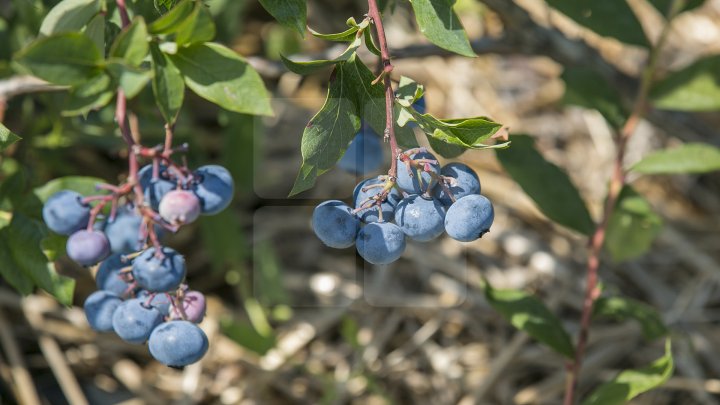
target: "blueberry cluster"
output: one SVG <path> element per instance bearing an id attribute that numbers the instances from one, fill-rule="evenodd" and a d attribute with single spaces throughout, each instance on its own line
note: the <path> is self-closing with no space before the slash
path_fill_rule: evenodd
<path id="1" fill-rule="evenodd" d="M 159 243 L 159 235 L 165 230 L 176 231 L 180 226 L 194 221 L 202 214 L 210 215 L 218 213 L 230 204 L 234 189 L 233 178 L 224 167 L 212 165 L 204 166 L 192 172 L 176 166 L 168 167 L 155 163 L 138 170 L 137 185 L 142 192 L 142 198 L 131 200 L 124 194 L 138 190 L 134 184 L 101 187 L 113 191 L 110 195 L 86 197 L 69 190 L 59 191 L 49 198 L 43 208 L 43 218 L 52 231 L 69 236 L 66 249 L 69 257 L 80 264 L 88 266 L 98 264 L 96 275 L 97 291 L 88 296 L 84 304 L 87 320 L 94 330 L 105 332 L 113 331 L 125 341 L 138 344 L 148 343 L 150 354 L 160 362 L 171 367 L 181 367 L 195 362 L 204 356 L 208 348 L 208 338 L 196 324 L 202 321 L 205 313 L 205 298 L 202 293 L 190 290 L 185 283 L 186 267 L 184 257 L 174 250 Z M 102 209 L 109 202 L 112 208 L 106 220 L 100 220 Z"/>
<path id="2" fill-rule="evenodd" d="M 325 201 L 316 207 L 313 214 L 312 225 L 317 236 L 326 245 L 335 248 L 346 248 L 355 244 L 358 253 L 371 264 L 388 264 L 398 259 L 406 248 L 406 238 L 421 242 L 428 242 L 438 237 L 444 232 L 454 239 L 465 242 L 476 240 L 489 231 L 494 218 L 494 211 L 491 202 L 480 194 L 480 182 L 476 173 L 467 165 L 460 163 L 451 163 L 441 167 L 435 156 L 423 148 L 417 148 L 400 154 L 397 158 L 397 179 L 386 176 L 366 179 L 357 185 L 353 193 L 353 208 L 338 200 Z"/>

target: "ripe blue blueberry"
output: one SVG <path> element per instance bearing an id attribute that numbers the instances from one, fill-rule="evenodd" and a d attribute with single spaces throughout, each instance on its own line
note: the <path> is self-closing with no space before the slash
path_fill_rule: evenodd
<path id="1" fill-rule="evenodd" d="M 132 263 L 124 261 L 121 254 L 113 254 L 103 261 L 99 267 L 96 276 L 96 284 L 98 289 L 108 291 L 122 297 L 124 294 L 129 292 L 130 283 L 122 276 L 121 271 Z"/>
<path id="2" fill-rule="evenodd" d="M 406 246 L 405 235 L 401 229 L 393 223 L 385 222 L 380 223 L 371 223 L 362 228 L 358 234 L 356 245 L 358 253 L 368 262 L 372 264 L 388 264 L 398 259 L 404 251 Z"/>
<path id="3" fill-rule="evenodd" d="M 385 181 L 378 178 L 371 178 L 363 181 L 357 185 L 353 193 L 354 197 L 354 206 L 357 208 L 368 203 L 368 199 L 382 192 L 383 187 L 370 187 L 374 185 L 384 185 Z M 383 221 L 388 222 L 393 220 L 395 208 L 395 204 L 402 199 L 402 195 L 397 189 L 393 188 L 388 194 L 386 199 L 381 203 L 380 207 L 382 211 Z M 357 213 L 361 220 L 366 223 L 377 222 L 379 219 L 377 205 Z"/>
<path id="4" fill-rule="evenodd" d="M 108 240 L 102 232 L 94 230 L 90 231 L 85 230 L 81 230 L 72 234 L 69 238 L 66 245 L 66 249 L 69 257 L 79 264 L 87 266 L 96 264 L 106 258 L 110 253 L 110 245 Z"/>
<path id="5" fill-rule="evenodd" d="M 170 292 L 176 290 L 180 285 L 185 277 L 186 271 L 185 261 L 182 255 L 170 248 L 164 246 L 161 250 L 161 257 L 156 256 L 156 250 L 154 247 L 146 250 L 134 259 L 132 270 L 133 277 L 140 287 L 151 292 Z"/>
<path id="6" fill-rule="evenodd" d="M 154 328 L 163 322 L 163 316 L 158 310 L 151 306 L 146 306 L 141 299 L 136 298 L 125 301 L 119 305 L 113 315 L 112 320 L 113 329 L 118 336 L 129 343 L 142 344 L 148 339 Z"/>
<path id="7" fill-rule="evenodd" d="M 462 163 L 455 162 L 442 166 L 441 173 L 442 176 L 454 178 L 455 185 L 448 185 L 449 189 L 456 200 L 467 195 L 480 193 L 481 187 L 479 179 L 476 173 L 468 166 Z M 437 184 L 434 190 L 434 196 L 446 207 L 451 205 L 452 201 L 445 191 L 441 184 Z"/>
<path id="8" fill-rule="evenodd" d="M 396 208 L 395 216 L 395 220 L 397 224 L 408 237 L 414 240 L 424 242 L 429 241 L 436 238 L 442 234 L 444 230 L 445 211 L 442 205 L 437 199 L 431 198 L 426 199 L 418 195 L 410 195 L 399 203 Z"/>
<path id="9" fill-rule="evenodd" d="M 330 200 L 322 203 L 314 209 L 312 220 L 312 226 L 315 233 L 320 240 L 326 245 L 333 248 L 347 248 L 354 244 L 360 224 L 359 219 L 353 213 L 351 208 L 341 201 L 335 200 Z"/>
<path id="10" fill-rule="evenodd" d="M 196 362 L 202 358 L 207 351 L 208 347 L 208 340 L 206 334 L 195 324 L 187 321 L 179 320 L 164 323 L 154 329 L 150 336 L 148 344 L 151 355 L 159 362 L 168 366 L 180 368 Z"/>
<path id="11" fill-rule="evenodd" d="M 400 159 L 398 159 L 397 184 L 402 190 L 410 194 L 422 194 L 433 187 L 435 181 L 430 173 L 424 170 L 424 166 L 419 168 L 410 166 L 410 172 L 408 166 Z M 436 157 L 428 152 L 420 152 L 409 156 L 414 160 L 424 159 L 436 161 Z M 428 169 L 436 174 L 440 174 L 440 167 L 439 163 L 428 163 Z M 412 171 L 412 177 L 410 173 Z"/>
<path id="12" fill-rule="evenodd" d="M 193 190 L 200 201 L 202 214 L 209 215 L 216 214 L 225 209 L 231 203 L 234 193 L 234 182 L 232 177 L 228 170 L 221 166 L 217 165 L 206 165 L 197 169 L 194 174 L 199 179 Z"/>
<path id="13" fill-rule="evenodd" d="M 164 195 L 177 188 L 177 183 L 171 179 L 167 167 L 160 164 L 157 178 L 153 178 L 153 164 L 148 164 L 140 169 L 138 173 L 138 180 L 143 190 L 145 201 L 151 206 L 153 210 L 158 210 L 161 201 Z"/>
<path id="14" fill-rule="evenodd" d="M 112 253 L 128 254 L 136 252 L 142 249 L 144 244 L 141 237 L 141 229 L 143 218 L 134 208 L 127 206 L 118 210 L 115 217 L 111 220 L 108 220 L 105 225 L 104 231 L 110 243 Z"/>
<path id="15" fill-rule="evenodd" d="M 117 308 L 122 303 L 122 299 L 117 295 L 107 291 L 100 290 L 94 292 L 87 297 L 83 305 L 87 320 L 91 328 L 97 331 L 106 332 L 113 330 L 112 321 L 113 315 Z"/>
<path id="16" fill-rule="evenodd" d="M 351 174 L 358 175 L 363 175 L 378 170 L 382 163 L 383 158 L 382 145 L 379 137 L 368 125 L 364 124 L 360 131 L 358 132 L 349 145 L 342 158 L 338 161 L 337 166 Z"/>
<path id="17" fill-rule="evenodd" d="M 164 316 L 168 316 L 170 312 L 171 304 L 171 298 L 167 294 L 163 293 L 156 293 L 150 300 L 150 292 L 146 290 L 141 290 L 136 293 L 136 298 L 140 299 L 147 305 L 149 305 L 155 308 Z"/>
<path id="18" fill-rule="evenodd" d="M 475 240 L 481 237 L 489 231 L 494 219 L 494 210 L 491 202 L 486 197 L 476 194 L 472 194 L 461 198 L 451 205 L 446 214 L 445 219 L 445 230 L 450 237 L 459 241 L 467 242 Z"/>
<path id="19" fill-rule="evenodd" d="M 186 190 L 172 190 L 164 195 L 159 206 L 159 213 L 162 218 L 169 223 L 178 225 L 190 223 L 194 221 L 199 217 L 201 209 L 199 200 L 194 193 Z"/>
<path id="20" fill-rule="evenodd" d="M 43 207 L 42 213 L 44 221 L 51 230 L 59 234 L 66 235 L 70 235 L 76 231 L 85 228 L 88 224 L 90 213 L 90 206 L 82 202 L 83 197 L 79 194 L 73 191 L 67 190 L 62 190 L 53 194 L 46 202 Z"/>
<path id="21" fill-rule="evenodd" d="M 186 320 L 195 323 L 199 323 L 204 319 L 206 308 L 206 301 L 204 296 L 201 292 L 195 291 L 188 291 L 183 294 L 181 305 L 178 305 L 171 308 L 170 315 L 170 319 L 175 320 Z"/>

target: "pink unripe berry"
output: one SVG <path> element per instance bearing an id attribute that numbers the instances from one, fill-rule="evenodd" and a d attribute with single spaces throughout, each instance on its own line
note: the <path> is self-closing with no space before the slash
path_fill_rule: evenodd
<path id="1" fill-rule="evenodd" d="M 164 195 L 159 206 L 159 213 L 161 217 L 169 223 L 178 225 L 190 223 L 197 219 L 201 211 L 200 202 L 193 192 L 183 190 L 173 190 Z"/>
<path id="2" fill-rule="evenodd" d="M 171 307 L 170 314 L 170 320 L 186 320 L 195 323 L 201 322 L 204 317 L 206 309 L 206 303 L 204 295 L 197 291 L 186 291 L 180 301 L 176 306 Z"/>

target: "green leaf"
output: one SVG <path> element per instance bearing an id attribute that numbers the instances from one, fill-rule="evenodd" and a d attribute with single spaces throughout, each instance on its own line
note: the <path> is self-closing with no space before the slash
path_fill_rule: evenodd
<path id="1" fill-rule="evenodd" d="M 48 36 L 59 33 L 65 32 L 78 31 L 88 23 L 100 10 L 101 5 L 99 0 L 63 0 L 53 7 L 44 19 L 40 28 L 40 34 L 44 36 Z"/>
<path id="2" fill-rule="evenodd" d="M 433 43 L 442 48 L 465 56 L 472 57 L 476 56 L 470 45 L 467 35 L 458 17 L 455 13 L 453 9 L 454 0 L 412 0 L 412 5 L 415 15 L 416 20 L 421 32 Z"/>
<path id="3" fill-rule="evenodd" d="M 381 51 L 377 45 L 376 46 L 375 41 L 372 35 L 371 30 L 368 29 L 364 30 L 363 34 L 365 41 L 366 47 L 367 47 L 369 51 L 378 56 L 381 56 Z"/>
<path id="4" fill-rule="evenodd" d="M 308 27 L 308 31 L 314 36 L 318 38 L 330 41 L 341 42 L 353 42 L 356 38 L 356 34 L 361 28 L 365 29 L 368 25 L 367 21 L 363 21 L 363 26 L 358 25 L 352 16 L 348 21 L 349 28 L 343 32 L 330 34 L 323 34 L 316 31 Z"/>
<path id="5" fill-rule="evenodd" d="M 445 158 L 454 158 L 459 156 L 464 153 L 467 149 L 463 147 L 451 144 L 441 141 L 426 134 L 427 139 L 429 144 L 434 152 Z"/>
<path id="6" fill-rule="evenodd" d="M 650 154 L 634 165 L 631 170 L 639 173 L 652 174 L 705 173 L 720 170 L 720 149 L 711 145 L 702 143 L 688 143 L 676 148 L 658 151 Z"/>
<path id="7" fill-rule="evenodd" d="M 7 266 L 16 271 L 20 271 L 33 280 L 34 284 L 53 295 L 64 305 L 70 305 L 72 301 L 72 294 L 74 287 L 74 280 L 58 275 L 54 269 L 54 265 L 50 263 L 41 249 L 41 242 L 46 235 L 40 224 L 16 212 L 13 216 L 10 225 L 0 230 L 0 240 L 4 240 L 10 253 L 9 257 L 2 257 L 7 262 L 0 262 L 0 267 Z"/>
<path id="8" fill-rule="evenodd" d="M 655 107 L 661 109 L 685 111 L 715 111 L 720 109 L 720 55 L 715 55 L 698 60 L 689 66 L 679 71 L 672 73 L 655 85 L 650 92 L 650 97 Z"/>
<path id="9" fill-rule="evenodd" d="M 177 53 L 169 56 L 173 63 L 180 71 L 188 87 L 201 97 L 231 111 L 256 115 L 272 115 L 269 96 L 262 80 L 256 71 L 240 56 L 230 49 L 215 43 L 205 43 L 179 49 Z"/>
<path id="10" fill-rule="evenodd" d="M 274 334 L 266 335 L 260 334 L 251 323 L 246 321 L 238 321 L 228 318 L 222 318 L 220 324 L 221 331 L 224 335 L 246 348 L 261 355 L 265 354 L 275 346 L 276 338 Z"/>
<path id="11" fill-rule="evenodd" d="M 438 119 L 429 114 L 421 114 L 409 107 L 405 107 L 405 110 L 410 112 L 420 128 L 425 132 L 425 134 L 438 140 L 449 144 L 459 146 L 465 149 L 478 149 L 499 148 L 506 147 L 508 144 L 488 145 L 482 143 L 496 133 L 502 126 L 501 124 L 493 121 L 486 117 L 478 117 L 454 119 Z"/>
<path id="12" fill-rule="evenodd" d="M 149 45 L 147 28 L 144 19 L 137 16 L 129 26 L 124 29 L 115 39 L 110 49 L 109 57 L 120 58 L 128 65 L 133 66 L 139 66 L 147 55 L 149 51 Z"/>
<path id="13" fill-rule="evenodd" d="M 281 55 L 281 59 L 283 63 L 290 71 L 301 75 L 305 75 L 313 73 L 325 67 L 331 66 L 348 60 L 355 55 L 355 53 L 362 44 L 362 38 L 356 38 L 343 53 L 336 58 L 331 60 L 298 61 L 293 61 Z"/>
<path id="14" fill-rule="evenodd" d="M 320 110 L 307 125 L 304 131 L 301 143 L 301 151 L 303 162 L 290 194 L 291 196 L 311 188 L 315 183 L 316 178 L 325 172 L 333 168 L 335 164 L 341 157 L 350 142 L 360 128 L 361 124 L 358 109 L 350 95 L 351 91 L 350 86 L 357 84 L 349 82 L 349 73 L 343 63 L 337 65 L 330 78 L 326 101 Z"/>
<path id="15" fill-rule="evenodd" d="M 564 171 L 557 166 L 545 160 L 535 147 L 533 139 L 526 135 L 513 135 L 512 147 L 497 154 L 498 159 L 509 174 L 535 202 L 540 210 L 550 219 L 562 225 L 586 235 L 590 234 L 594 228 L 594 223 L 587 208 L 578 191 Z"/>
<path id="16" fill-rule="evenodd" d="M 611 381 L 600 386 L 586 399 L 582 403 L 582 405 L 620 405 L 625 404 L 639 395 L 661 386 L 672 376 L 674 368 L 670 339 L 666 339 L 665 354 L 648 367 L 635 370 L 626 370 L 622 372 Z"/>
<path id="17" fill-rule="evenodd" d="M 8 147 L 21 139 L 20 137 L 12 132 L 0 122 L 0 152 L 4 151 Z"/>
<path id="18" fill-rule="evenodd" d="M 674 0 L 649 0 L 650 4 L 652 4 L 658 11 L 664 15 L 667 15 Z M 688 11 L 698 7 L 704 4 L 705 0 L 687 0 L 685 4 L 681 10 L 681 12 Z"/>
<path id="19" fill-rule="evenodd" d="M 114 98 L 114 88 L 112 84 L 112 80 L 107 74 L 100 74 L 79 86 L 72 89 L 63 105 L 62 115 L 67 116 L 86 115 L 89 111 L 100 108 L 108 104 Z"/>
<path id="20" fill-rule="evenodd" d="M 597 317 L 602 316 L 609 317 L 619 321 L 631 319 L 636 321 L 641 325 L 644 337 L 649 340 L 653 340 L 667 335 L 669 331 L 665 325 L 659 313 L 652 307 L 642 302 L 628 298 L 618 297 L 600 297 L 593 306 L 593 315 Z"/>
<path id="21" fill-rule="evenodd" d="M 590 29 L 599 35 L 612 37 L 628 44 L 646 47 L 649 45 L 640 23 L 626 0 L 605 0 L 601 1 L 589 0 L 546 0 L 549 5 L 566 15 L 577 23 Z"/>
<path id="22" fill-rule="evenodd" d="M 175 41 L 179 46 L 192 45 L 192 44 L 208 42 L 212 40 L 216 34 L 216 28 L 210 13 L 202 2 L 198 2 L 195 7 L 192 13 L 181 25 L 178 31 Z"/>
<path id="23" fill-rule="evenodd" d="M 575 349 L 569 336 L 559 319 L 538 299 L 521 291 L 515 290 L 496 290 L 490 284 L 486 283 L 485 291 L 488 301 L 492 307 L 510 321 L 513 326 L 529 335 L 567 358 L 573 358 Z"/>
<path id="24" fill-rule="evenodd" d="M 153 75 L 151 70 L 131 66 L 127 66 L 122 63 L 114 62 L 109 62 L 106 66 L 107 69 L 123 90 L 128 100 L 134 98 L 145 86 L 151 79 Z"/>
<path id="25" fill-rule="evenodd" d="M 106 182 L 103 179 L 91 177 L 79 176 L 67 176 L 52 180 L 44 185 L 34 189 L 34 193 L 43 203 L 54 193 L 61 190 L 71 190 L 85 196 L 97 194 L 96 185 Z"/>
<path id="26" fill-rule="evenodd" d="M 106 26 L 105 15 L 99 14 L 92 18 L 85 28 L 83 33 L 93 41 L 95 45 L 102 55 L 104 55 L 105 47 L 105 34 Z"/>
<path id="27" fill-rule="evenodd" d="M 147 27 L 149 32 L 152 34 L 169 34 L 177 32 L 182 27 L 182 23 L 191 16 L 194 10 L 195 2 L 192 0 L 182 0 L 177 4 L 168 12 L 153 22 Z"/>
<path id="28" fill-rule="evenodd" d="M 627 111 L 623 108 L 623 103 L 621 98 L 614 88 L 607 83 L 603 77 L 591 69 L 581 68 L 565 68 L 562 78 L 566 84 L 566 90 L 563 99 L 564 104 L 576 105 L 587 108 L 596 110 L 601 113 L 606 120 L 615 128 L 619 128 L 624 124 L 627 119 L 628 115 Z"/>
<path id="29" fill-rule="evenodd" d="M 306 0 L 260 0 L 260 2 L 265 9 L 279 22 L 283 25 L 291 29 L 294 29 L 304 37 L 307 17 Z"/>
<path id="30" fill-rule="evenodd" d="M 8 244 L 9 240 L 8 228 L 11 220 L 7 220 L 6 216 L 11 216 L 12 213 L 2 212 L 2 227 L 0 227 L 0 276 L 14 288 L 18 292 L 23 295 L 29 294 L 33 291 L 34 285 L 32 278 L 19 268 L 12 256 L 12 250 Z"/>
<path id="31" fill-rule="evenodd" d="M 152 81 L 152 87 L 155 100 L 158 107 L 166 122 L 172 124 L 174 123 L 182 106 L 184 98 L 185 86 L 181 73 L 177 68 L 159 49 L 156 45 L 152 45 L 151 50 L 154 74 Z"/>
<path id="32" fill-rule="evenodd" d="M 42 239 L 41 243 L 41 247 L 44 253 L 49 261 L 53 261 L 57 260 L 60 256 L 64 255 L 66 251 L 66 245 L 68 238 L 68 236 L 53 233 L 49 233 L 46 237 Z"/>
<path id="33" fill-rule="evenodd" d="M 626 186 L 621 192 L 615 209 L 609 221 L 605 242 L 605 246 L 615 261 L 622 261 L 637 257 L 645 253 L 650 247 L 662 228 L 662 220 L 652 209 L 649 203 L 630 186 Z"/>
<path id="34" fill-rule="evenodd" d="M 102 59 L 100 53 L 91 39 L 82 33 L 63 33 L 40 39 L 31 44 L 16 55 L 17 62 L 30 71 L 33 75 L 52 83 L 62 85 L 75 85 L 80 84 L 97 75 L 100 71 L 99 64 Z"/>

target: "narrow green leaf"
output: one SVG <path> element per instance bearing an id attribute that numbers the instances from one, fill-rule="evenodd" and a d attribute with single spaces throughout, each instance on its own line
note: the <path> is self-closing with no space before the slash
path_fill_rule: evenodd
<path id="1" fill-rule="evenodd" d="M 263 355 L 275 346 L 276 338 L 274 334 L 264 335 L 258 332 L 252 324 L 246 321 L 237 321 L 227 318 L 221 319 L 220 326 L 223 334 L 244 347 L 258 354 Z"/>
<path id="2" fill-rule="evenodd" d="M 532 138 L 526 135 L 513 135 L 512 147 L 497 154 L 498 159 L 509 174 L 535 202 L 540 210 L 549 218 L 559 224 L 587 235 L 593 231 L 594 223 L 587 208 L 578 191 L 564 171 L 554 164 L 547 161 L 536 149 Z"/>
<path id="3" fill-rule="evenodd" d="M 603 77 L 592 70 L 584 68 L 566 68 L 561 78 L 565 81 L 566 89 L 563 99 L 564 104 L 576 105 L 587 108 L 594 109 L 601 113 L 608 122 L 616 128 L 620 128 L 624 123 L 628 116 L 627 110 L 623 108 L 623 102 L 620 96 L 613 87 L 608 84 Z"/>
<path id="4" fill-rule="evenodd" d="M 158 107 L 166 122 L 172 124 L 174 123 L 181 108 L 184 100 L 185 85 L 181 73 L 169 59 L 159 49 L 156 45 L 152 45 L 151 52 L 153 61 L 152 63 L 154 74 L 152 81 L 152 87 L 155 100 Z"/>
<path id="5" fill-rule="evenodd" d="M 193 13 L 195 2 L 192 0 L 182 0 L 177 4 L 168 12 L 153 22 L 147 27 L 149 32 L 153 34 L 169 34 L 177 32 L 182 27 L 182 23 Z"/>
<path id="6" fill-rule="evenodd" d="M 100 0 L 63 0 L 54 6 L 47 15 L 43 21 L 40 28 L 40 34 L 45 36 L 65 32 L 78 31 L 90 21 L 96 14 L 100 12 Z"/>
<path id="7" fill-rule="evenodd" d="M 21 139 L 20 137 L 12 132 L 0 122 L 0 152 L 4 151 L 8 147 Z"/>
<path id="8" fill-rule="evenodd" d="M 667 15 L 674 0 L 649 0 L 649 3 L 653 5 L 658 11 L 664 15 Z M 690 0 L 686 1 L 684 6 L 681 10 L 681 12 L 688 11 L 698 7 L 704 4 L 705 0 Z"/>
<path id="9" fill-rule="evenodd" d="M 443 142 L 461 147 L 465 149 L 484 149 L 500 147 L 504 147 L 506 145 L 486 145 L 482 143 L 488 139 L 500 129 L 502 125 L 486 117 L 477 117 L 454 119 L 438 119 L 430 114 L 421 114 L 410 107 L 406 107 L 406 111 L 410 112 L 420 128 L 429 136 Z"/>
<path id="10" fill-rule="evenodd" d="M 89 111 L 97 109 L 106 105 L 113 99 L 115 89 L 112 84 L 112 80 L 107 74 L 100 74 L 86 82 L 72 89 L 63 105 L 62 115 L 67 116 L 86 115 Z"/>
<path id="11" fill-rule="evenodd" d="M 169 55 L 170 59 L 180 71 L 188 87 L 201 97 L 231 111 L 256 115 L 272 115 L 269 95 L 259 74 L 248 64 L 246 60 L 230 49 L 215 43 L 205 43 L 179 49 L 175 55 Z"/>
<path id="12" fill-rule="evenodd" d="M 11 213 L 3 212 L 3 224 L 0 228 L 0 276 L 14 288 L 18 292 L 23 295 L 29 294 L 33 291 L 34 285 L 32 278 L 19 268 L 12 256 L 12 252 L 8 242 L 8 227 L 12 220 L 6 220 L 6 216 L 12 215 Z"/>
<path id="13" fill-rule="evenodd" d="M 307 17 L 306 0 L 260 0 L 261 5 L 279 22 L 285 26 L 298 32 L 304 37 Z"/>
<path id="14" fill-rule="evenodd" d="M 110 57 L 122 59 L 127 65 L 134 66 L 139 66 L 147 55 L 149 51 L 149 45 L 147 28 L 144 19 L 137 16 L 129 26 L 124 29 L 115 39 L 110 49 Z"/>
<path id="15" fill-rule="evenodd" d="M 63 33 L 40 39 L 31 44 L 16 55 L 16 61 L 34 75 L 51 83 L 62 85 L 75 85 L 80 84 L 97 75 L 100 71 L 99 64 L 102 59 L 99 51 L 91 39 L 82 33 Z"/>
<path id="16" fill-rule="evenodd" d="M 44 185 L 34 189 L 34 194 L 39 198 L 41 202 L 45 202 L 51 195 L 60 190 L 71 190 L 85 196 L 90 195 L 97 194 L 96 184 L 105 183 L 105 181 L 99 178 L 80 176 L 67 176 L 52 180 Z"/>
<path id="17" fill-rule="evenodd" d="M 105 34 L 106 26 L 105 15 L 99 14 L 92 18 L 85 28 L 83 33 L 91 39 L 101 54 L 101 56 L 104 56 L 105 46 Z"/>
<path id="18" fill-rule="evenodd" d="M 575 349 L 569 336 L 559 319 L 538 299 L 521 291 L 515 290 L 496 290 L 486 282 L 485 292 L 488 301 L 493 308 L 510 321 L 513 326 L 529 335 L 567 358 L 573 358 Z"/>
<path id="19" fill-rule="evenodd" d="M 107 71 L 110 73 L 123 90 L 128 100 L 134 98 L 145 86 L 151 80 L 153 73 L 151 70 L 138 67 L 128 66 L 122 63 L 111 61 L 106 66 Z"/>
<path id="20" fill-rule="evenodd" d="M 297 61 L 293 61 L 281 55 L 281 59 L 284 65 L 291 71 L 297 74 L 304 75 L 313 73 L 323 68 L 337 64 L 348 60 L 355 55 L 355 53 L 362 43 L 362 38 L 356 38 L 343 53 L 336 58 L 332 60 Z"/>
<path id="21" fill-rule="evenodd" d="M 618 297 L 600 297 L 593 306 L 593 315 L 597 317 L 602 316 L 609 317 L 619 321 L 631 319 L 636 321 L 641 325 L 644 337 L 649 340 L 653 340 L 667 335 L 669 331 L 665 325 L 659 313 L 652 307 L 642 302 L 628 298 Z"/>
<path id="22" fill-rule="evenodd" d="M 671 341 L 667 338 L 665 346 L 665 354 L 648 367 L 635 370 L 626 370 L 622 372 L 611 381 L 600 386 L 586 399 L 582 403 L 582 405 L 623 405 L 639 395 L 661 386 L 672 376 L 674 368 L 673 358 L 671 348 Z"/>
<path id="23" fill-rule="evenodd" d="M 8 265 L 17 269 L 33 280 L 36 285 L 53 295 L 64 305 L 70 305 L 72 301 L 72 292 L 74 288 L 74 280 L 59 275 L 55 272 L 54 265 L 50 263 L 41 249 L 41 242 L 46 235 L 40 224 L 16 212 L 9 226 L 0 230 L 0 239 L 5 239 L 10 255 Z"/>
<path id="24" fill-rule="evenodd" d="M 672 73 L 655 85 L 650 93 L 650 98 L 656 107 L 661 109 L 685 111 L 715 111 L 720 109 L 720 55 L 715 55 L 698 60 L 689 66 L 679 71 Z"/>
<path id="25" fill-rule="evenodd" d="M 338 42 L 350 42 L 354 41 L 356 37 L 356 33 L 359 31 L 360 27 L 356 25 L 350 27 L 344 31 L 339 33 L 327 34 L 323 34 L 316 31 L 308 27 L 309 32 L 314 36 L 321 39 Z"/>
<path id="26" fill-rule="evenodd" d="M 216 28 L 210 13 L 202 2 L 198 2 L 195 7 L 192 13 L 181 25 L 176 36 L 175 41 L 179 46 L 189 45 L 211 41 L 216 36 Z"/>
<path id="27" fill-rule="evenodd" d="M 290 195 L 295 195 L 312 187 L 315 183 L 316 178 L 333 167 L 357 132 L 360 128 L 360 118 L 358 111 L 349 94 L 348 71 L 343 68 L 343 64 L 338 64 L 330 78 L 328 93 L 325 103 L 318 113 L 313 117 L 304 130 L 301 145 L 301 150 L 303 162 Z"/>
<path id="28" fill-rule="evenodd" d="M 470 45 L 467 35 L 458 17 L 455 13 L 453 9 L 454 0 L 412 0 L 412 5 L 415 15 L 416 20 L 421 32 L 433 43 L 442 48 L 465 56 L 472 57 L 476 56 Z"/>
<path id="29" fill-rule="evenodd" d="M 647 174 L 669 174 L 692 173 L 703 173 L 720 170 L 720 149 L 709 144 L 697 143 L 688 143 L 676 148 L 663 150 L 652 153 L 645 157 L 630 169 L 636 172 Z"/>
<path id="30" fill-rule="evenodd" d="M 372 53 L 378 56 L 381 56 L 381 51 L 377 45 L 376 46 L 375 41 L 372 35 L 371 30 L 367 29 L 363 31 L 363 34 L 364 38 L 367 49 Z"/>
<path id="31" fill-rule="evenodd" d="M 612 37 L 627 44 L 647 47 L 649 44 L 639 21 L 630 7 L 626 0 L 606 0 L 602 1 L 586 0 L 546 0 L 549 5 L 566 15 L 577 23 L 590 29 L 599 35 Z"/>
<path id="32" fill-rule="evenodd" d="M 640 256 L 650 249 L 652 243 L 660 232 L 663 224 L 661 217 L 657 215 L 644 197 L 639 194 L 630 186 L 626 186 L 621 192 L 615 209 L 609 221 L 605 242 L 605 246 L 614 260 L 619 262 Z"/>

